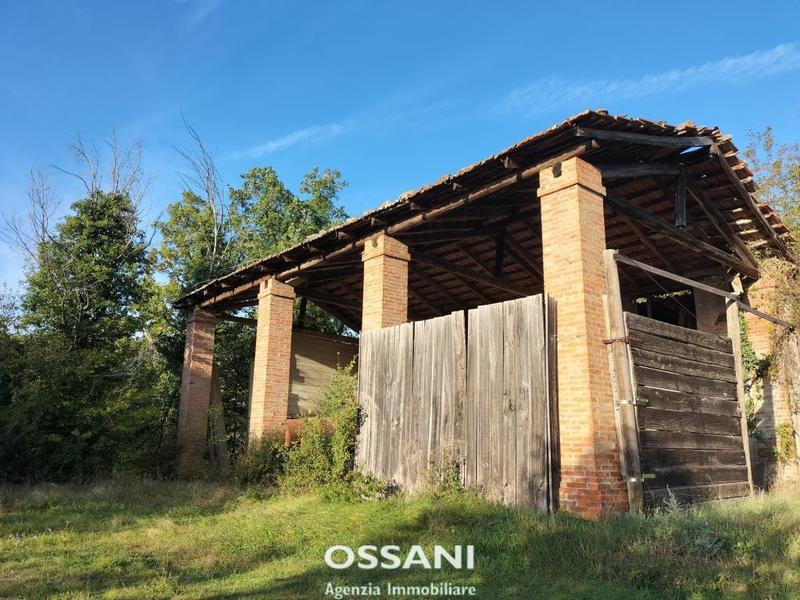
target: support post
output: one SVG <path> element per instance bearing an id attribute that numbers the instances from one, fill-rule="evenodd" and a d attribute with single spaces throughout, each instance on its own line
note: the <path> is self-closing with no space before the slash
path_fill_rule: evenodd
<path id="1" fill-rule="evenodd" d="M 408 304 L 408 266 L 410 255 L 406 246 L 397 240 L 384 234 L 380 234 L 367 240 L 362 255 L 363 269 L 362 331 L 377 329 L 407 322 Z"/>
<path id="2" fill-rule="evenodd" d="M 643 492 L 640 453 L 638 419 L 636 403 L 636 390 L 629 345 L 627 328 L 624 317 L 618 269 L 614 256 L 617 250 L 605 250 L 604 255 L 604 264 L 607 284 L 606 311 L 609 355 L 612 371 L 612 376 L 619 441 L 622 472 L 626 480 L 630 512 L 640 513 L 643 509 Z"/>
<path id="3" fill-rule="evenodd" d="M 249 444 L 266 435 L 283 439 L 288 413 L 293 309 L 295 293 L 292 287 L 272 278 L 260 284 L 257 327 L 252 388 L 249 417 Z"/>
<path id="4" fill-rule="evenodd" d="M 557 304 L 559 428 L 561 458 L 560 507 L 584 517 L 594 519 L 610 512 L 625 512 L 629 507 L 627 488 L 621 473 L 608 354 L 603 341 L 606 337 L 603 295 L 606 289 L 603 261 L 605 247 L 604 202 L 605 189 L 602 184 L 600 171 L 577 157 L 540 172 L 540 188 L 544 282 L 545 292 L 555 298 Z"/>
<path id="5" fill-rule="evenodd" d="M 216 322 L 215 316 L 196 307 L 187 320 L 186 337 L 178 416 L 177 444 L 178 442 L 177 467 L 178 474 L 184 477 L 193 477 L 202 475 L 206 469 L 204 458 L 208 431 L 208 415 L 212 392 L 212 379 Z"/>
<path id="6" fill-rule="evenodd" d="M 749 438 L 745 404 L 746 404 L 741 346 L 741 339 L 738 304 L 733 300 L 728 300 L 726 309 L 727 323 L 727 332 L 732 344 L 734 359 L 737 388 L 737 397 L 741 415 L 740 419 L 744 450 L 748 476 L 748 482 L 751 495 L 754 490 Z"/>

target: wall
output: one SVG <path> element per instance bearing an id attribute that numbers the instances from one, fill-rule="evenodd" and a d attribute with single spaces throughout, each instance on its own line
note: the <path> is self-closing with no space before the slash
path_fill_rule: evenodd
<path id="1" fill-rule="evenodd" d="M 337 366 L 345 366 L 358 354 L 358 339 L 330 335 L 308 330 L 294 329 L 292 335 L 292 350 L 290 372 L 289 401 L 288 413 L 290 418 L 313 412 L 316 402 L 328 384 L 333 373 Z"/>

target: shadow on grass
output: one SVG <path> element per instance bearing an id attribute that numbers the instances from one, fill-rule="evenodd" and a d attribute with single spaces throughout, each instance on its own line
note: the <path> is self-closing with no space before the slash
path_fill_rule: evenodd
<path id="1" fill-rule="evenodd" d="M 33 535 L 61 530 L 77 533 L 106 532 L 129 526 L 140 519 L 164 517 L 177 521 L 216 514 L 224 510 L 228 502 L 239 490 L 214 483 L 120 479 L 88 485 L 48 485 L 0 487 L 0 535 Z"/>
<path id="2" fill-rule="evenodd" d="M 407 550 L 412 544 L 451 546 L 458 543 L 475 545 L 476 570 L 359 570 L 334 571 L 324 564 L 321 552 L 314 566 L 297 575 L 249 590 L 232 593 L 198 594 L 205 600 L 257 598 L 292 599 L 323 597 L 329 581 L 335 586 L 379 585 L 384 595 L 386 585 L 423 586 L 433 582 L 477 586 L 479 599 L 495 599 L 540 597 L 596 600 L 686 598 L 794 598 L 800 565 L 787 558 L 787 550 L 800 526 L 797 510 L 791 519 L 757 519 L 758 510 L 748 516 L 728 507 L 676 512 L 642 518 L 631 516 L 611 518 L 598 523 L 581 521 L 564 514 L 550 516 L 502 509 L 474 501 L 446 500 L 440 505 L 433 504 L 408 522 L 371 530 L 369 535 L 327 540 L 328 545 L 343 543 L 350 546 L 396 544 Z"/>

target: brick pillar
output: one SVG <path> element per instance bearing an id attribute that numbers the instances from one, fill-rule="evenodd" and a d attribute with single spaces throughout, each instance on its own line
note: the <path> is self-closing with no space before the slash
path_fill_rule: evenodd
<path id="1" fill-rule="evenodd" d="M 724 297 L 696 288 L 693 290 L 695 310 L 695 314 L 697 321 L 697 330 L 716 334 L 725 337 L 728 335 L 727 330 L 726 301 Z M 717 281 L 709 281 L 708 285 L 722 289 L 726 286 Z"/>
<path id="2" fill-rule="evenodd" d="M 540 188 L 544 281 L 545 292 L 557 300 L 558 393 L 561 466 L 560 507 L 583 517 L 596 518 L 604 514 L 628 510 L 627 488 L 621 473 L 608 354 L 603 340 L 606 336 L 603 296 L 606 290 L 603 262 L 605 239 L 603 199 L 605 194 L 600 171 L 578 158 L 573 158 L 540 173 Z"/>
<path id="3" fill-rule="evenodd" d="M 212 373 L 216 320 L 215 316 L 200 309 L 196 308 L 187 321 L 185 350 L 180 395 L 177 438 L 178 444 L 177 469 L 179 474 L 186 477 L 202 475 L 205 470 L 204 456 L 206 447 L 208 423 L 208 410 L 211 398 Z"/>
<path id="4" fill-rule="evenodd" d="M 265 435 L 275 436 L 283 439 L 288 413 L 291 349 L 294 291 L 292 287 L 272 278 L 260 284 L 254 367 L 249 416 L 249 442 Z"/>
<path id="5" fill-rule="evenodd" d="M 408 298 L 408 263 L 410 259 L 408 248 L 399 241 L 384 234 L 380 234 L 367 240 L 362 255 L 364 271 L 362 315 L 362 330 L 376 329 L 407 322 Z"/>

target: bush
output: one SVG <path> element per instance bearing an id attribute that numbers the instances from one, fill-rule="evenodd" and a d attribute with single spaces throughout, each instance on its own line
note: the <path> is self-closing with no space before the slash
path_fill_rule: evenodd
<path id="1" fill-rule="evenodd" d="M 285 469 L 288 452 L 282 439 L 267 437 L 262 437 L 251 444 L 244 452 L 240 453 L 234 465 L 233 474 L 236 480 L 242 485 L 255 486 L 275 486 Z"/>

